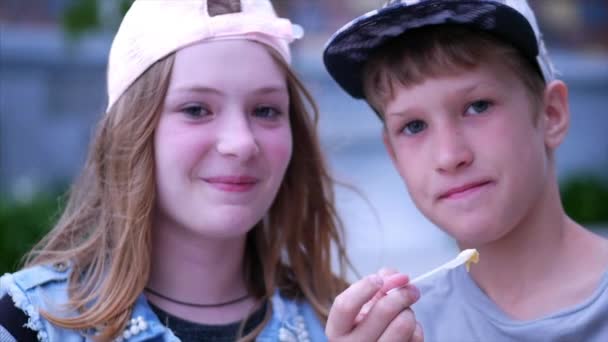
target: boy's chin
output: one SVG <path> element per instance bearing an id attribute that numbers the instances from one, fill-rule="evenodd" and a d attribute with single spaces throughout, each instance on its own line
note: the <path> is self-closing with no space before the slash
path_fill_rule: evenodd
<path id="1" fill-rule="evenodd" d="M 498 230 L 495 226 L 496 222 L 489 222 L 485 223 L 481 222 L 457 222 L 453 221 L 442 224 L 437 224 L 442 230 L 456 240 L 458 244 L 461 248 L 477 248 L 496 241 L 503 237 L 505 233 Z"/>

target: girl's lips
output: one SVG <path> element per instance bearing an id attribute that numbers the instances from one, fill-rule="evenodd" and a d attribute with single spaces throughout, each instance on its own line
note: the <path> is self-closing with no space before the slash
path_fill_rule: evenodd
<path id="1" fill-rule="evenodd" d="M 254 177 L 248 176 L 218 176 L 216 177 L 211 177 L 203 178 L 204 181 L 218 189 L 223 191 L 230 192 L 245 192 L 251 190 L 259 181 L 259 179 Z"/>

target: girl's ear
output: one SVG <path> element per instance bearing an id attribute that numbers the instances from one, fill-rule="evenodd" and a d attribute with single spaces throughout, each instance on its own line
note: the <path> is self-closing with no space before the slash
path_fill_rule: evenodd
<path id="1" fill-rule="evenodd" d="M 559 146 L 566 136 L 570 123 L 570 116 L 568 96 L 568 89 L 566 85 L 563 81 L 556 80 L 549 83 L 545 88 L 543 106 L 540 114 L 545 133 L 545 144 L 549 149 L 553 150 Z"/>

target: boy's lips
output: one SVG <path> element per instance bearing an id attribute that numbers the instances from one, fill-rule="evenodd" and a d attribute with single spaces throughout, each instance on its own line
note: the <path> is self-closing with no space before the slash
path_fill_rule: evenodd
<path id="1" fill-rule="evenodd" d="M 228 176 L 223 176 L 203 177 L 202 180 L 220 190 L 230 192 L 244 192 L 249 190 L 255 186 L 259 182 L 259 178 L 251 176 L 245 175 L 226 175 Z"/>
<path id="2" fill-rule="evenodd" d="M 492 183 L 492 181 L 488 180 L 484 180 L 482 181 L 477 181 L 468 183 L 447 189 L 447 190 L 440 192 L 439 197 L 438 195 L 438 200 L 449 199 L 461 197 L 473 192 Z"/>

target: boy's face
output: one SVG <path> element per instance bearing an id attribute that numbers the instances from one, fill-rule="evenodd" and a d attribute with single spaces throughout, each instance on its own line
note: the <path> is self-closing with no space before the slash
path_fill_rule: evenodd
<path id="1" fill-rule="evenodd" d="M 541 119 L 537 124 L 534 111 L 542 107 L 533 104 L 525 86 L 510 70 L 496 62 L 485 62 L 474 69 L 453 75 L 429 78 L 422 83 L 408 87 L 395 85 L 395 96 L 384 105 L 385 126 L 384 139 L 387 148 L 417 207 L 432 221 L 465 246 L 476 246 L 496 240 L 504 236 L 533 210 L 545 187 L 545 177 L 552 167 L 547 152 L 545 125 Z"/>

